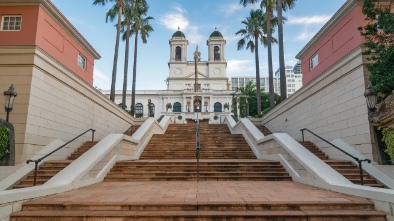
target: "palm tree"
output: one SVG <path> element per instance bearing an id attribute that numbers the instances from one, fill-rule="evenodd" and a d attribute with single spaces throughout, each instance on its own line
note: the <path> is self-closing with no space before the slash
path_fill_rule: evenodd
<path id="1" fill-rule="evenodd" d="M 273 28 L 275 25 L 271 23 L 271 18 L 273 18 L 273 12 L 277 5 L 278 6 L 280 0 L 244 0 L 240 0 L 240 4 L 242 4 L 245 6 L 249 4 L 254 4 L 261 1 L 260 7 L 266 9 L 267 25 L 268 55 L 269 77 L 269 82 L 270 104 L 270 110 L 275 106 L 275 103 L 273 81 L 272 54 L 272 47 L 270 39 L 272 38 L 272 34 L 274 30 Z M 280 55 L 282 58 L 282 64 L 280 61 L 280 73 L 281 73 L 280 77 L 281 95 L 285 95 L 281 97 L 283 101 L 286 97 L 286 76 L 284 72 L 284 67 L 283 44 L 283 18 L 281 13 L 278 13 L 278 23 L 277 21 L 279 32 L 279 43 Z M 280 4 L 285 11 L 294 7 L 294 2 L 297 0 L 281 0 Z M 278 12 L 282 12 L 278 8 Z M 282 44 L 280 43 L 282 38 Z M 281 75 L 283 71 L 283 76 Z"/>
<path id="2" fill-rule="evenodd" d="M 250 49 L 252 53 L 255 52 L 256 77 L 257 97 L 256 95 L 257 103 L 257 113 L 261 115 L 261 105 L 260 82 L 259 58 L 258 51 L 258 43 L 259 39 L 264 45 L 267 45 L 269 39 L 263 34 L 267 32 L 264 24 L 266 24 L 266 15 L 259 9 L 255 10 L 251 10 L 250 15 L 247 19 L 241 22 L 247 27 L 236 32 L 236 35 L 240 34 L 244 37 L 238 41 L 237 46 L 237 50 L 241 50 L 246 44 L 246 49 Z M 271 42 L 275 42 L 277 40 L 272 38 Z"/>
<path id="3" fill-rule="evenodd" d="M 121 22 L 123 6 L 124 0 L 94 0 L 92 5 L 103 5 L 103 6 L 110 2 L 115 2 L 115 5 L 111 8 L 113 9 L 117 8 L 118 10 L 118 16 L 117 31 L 115 49 L 113 67 L 112 74 L 111 89 L 110 96 L 110 100 L 114 101 L 115 97 L 115 86 L 116 80 L 117 66 L 118 56 L 119 44 L 120 34 Z M 107 14 L 107 22 L 108 20 L 108 12 Z"/>
<path id="4" fill-rule="evenodd" d="M 137 60 L 138 38 L 139 34 L 143 43 L 146 44 L 150 32 L 154 31 L 152 27 L 149 23 L 150 20 L 155 19 L 151 16 L 145 17 L 142 16 L 147 14 L 148 9 L 148 5 L 147 5 L 145 0 L 133 0 L 133 7 L 130 11 L 130 19 L 132 22 L 132 27 L 131 34 L 135 34 L 134 54 L 133 75 L 132 88 L 131 109 L 131 113 L 133 116 L 134 112 L 135 104 L 135 94 L 136 76 Z"/>

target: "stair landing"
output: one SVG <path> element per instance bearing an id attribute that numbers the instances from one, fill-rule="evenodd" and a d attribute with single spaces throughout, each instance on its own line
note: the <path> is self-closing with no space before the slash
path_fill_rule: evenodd
<path id="1" fill-rule="evenodd" d="M 49 213 L 58 220 L 135 220 L 173 220 L 177 218 L 181 220 L 196 220 L 204 218 L 203 220 L 238 220 L 237 218 L 243 218 L 257 220 L 342 220 L 343 214 L 349 215 L 346 220 L 385 220 L 385 213 L 373 211 L 373 204 L 367 200 L 288 181 L 264 181 L 233 181 L 229 182 L 225 181 L 174 181 L 170 182 L 160 181 L 156 182 L 105 182 L 32 201 L 23 204 L 23 211 L 12 214 L 11 220 L 51 220 L 44 216 Z"/>

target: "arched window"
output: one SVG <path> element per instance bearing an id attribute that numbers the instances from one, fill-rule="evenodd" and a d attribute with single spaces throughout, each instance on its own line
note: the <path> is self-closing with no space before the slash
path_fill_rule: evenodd
<path id="1" fill-rule="evenodd" d="M 135 114 L 136 118 L 142 118 L 143 116 L 143 105 L 141 103 L 137 103 L 135 109 Z"/>
<path id="2" fill-rule="evenodd" d="M 179 47 L 178 45 L 175 49 L 175 60 L 177 61 L 181 61 L 182 54 L 181 49 L 180 45 Z"/>
<path id="3" fill-rule="evenodd" d="M 181 112 L 181 104 L 179 102 L 175 102 L 173 105 L 173 112 Z"/>
<path id="4" fill-rule="evenodd" d="M 220 102 L 216 102 L 214 105 L 214 112 L 222 112 L 222 104 Z"/>
<path id="5" fill-rule="evenodd" d="M 220 60 L 220 50 L 219 46 L 215 46 L 214 49 L 214 60 Z"/>

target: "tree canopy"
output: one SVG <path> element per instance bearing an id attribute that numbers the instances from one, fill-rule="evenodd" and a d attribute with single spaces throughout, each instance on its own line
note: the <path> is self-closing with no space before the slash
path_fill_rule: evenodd
<path id="1" fill-rule="evenodd" d="M 366 17 L 365 19 L 368 23 L 364 26 L 358 28 L 361 34 L 366 39 L 364 44 L 365 48 L 363 54 L 368 56 L 366 60 L 371 60 L 375 62 L 367 66 L 367 67 L 371 74 L 370 79 L 373 90 L 385 94 L 387 97 L 394 89 L 394 15 L 391 11 L 393 7 L 392 2 L 385 1 L 379 2 L 371 0 L 364 0 L 362 12 Z"/>

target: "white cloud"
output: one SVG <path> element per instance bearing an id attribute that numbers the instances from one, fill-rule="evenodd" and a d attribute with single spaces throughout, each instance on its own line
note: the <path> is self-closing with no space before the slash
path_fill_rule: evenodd
<path id="1" fill-rule="evenodd" d="M 225 5 L 220 8 L 221 12 L 222 12 L 228 16 L 229 15 L 230 15 L 236 11 L 241 10 L 243 8 L 245 8 L 240 4 L 234 3 L 230 3 Z"/>
<path id="2" fill-rule="evenodd" d="M 301 30 L 294 39 L 297 41 L 307 41 L 311 39 L 317 32 L 332 16 L 328 15 L 314 15 L 316 16 L 298 17 L 290 17 L 286 23 L 286 24 L 295 25 L 300 25 L 302 26 Z"/>
<path id="3" fill-rule="evenodd" d="M 94 86 L 104 90 L 106 90 L 110 89 L 111 82 L 109 78 L 101 71 L 96 67 L 94 67 L 93 76 L 94 83 L 93 84 Z"/>
<path id="4" fill-rule="evenodd" d="M 237 74 L 248 73 L 252 71 L 255 71 L 254 60 L 228 60 L 227 63 L 228 63 L 227 68 L 227 73 L 231 75 L 232 74 Z"/>
<path id="5" fill-rule="evenodd" d="M 189 25 L 189 21 L 188 20 L 184 15 L 186 12 L 186 10 L 179 5 L 177 3 L 174 7 L 175 12 L 170 12 L 165 14 L 160 20 L 159 22 L 163 25 L 168 29 L 175 31 L 178 30 L 178 26 L 181 30 L 185 30 L 187 29 Z"/>
<path id="6" fill-rule="evenodd" d="M 197 26 L 190 26 L 188 30 L 187 30 L 185 34 L 187 38 L 190 42 L 191 43 L 195 44 L 199 43 L 203 41 L 203 37 L 199 32 L 199 27 Z"/>
<path id="7" fill-rule="evenodd" d="M 189 22 L 186 17 L 185 18 L 182 14 L 172 13 L 168 13 L 164 15 L 164 16 L 160 21 L 160 23 L 166 27 L 167 29 L 174 30 L 174 31 L 178 30 L 178 26 L 181 30 L 185 30 L 188 28 L 189 24 Z"/>
<path id="8" fill-rule="evenodd" d="M 324 24 L 333 16 L 329 15 L 314 15 L 316 16 L 302 17 L 289 17 L 287 22 L 285 23 L 288 24 L 302 25 L 304 26 L 316 24 Z"/>

